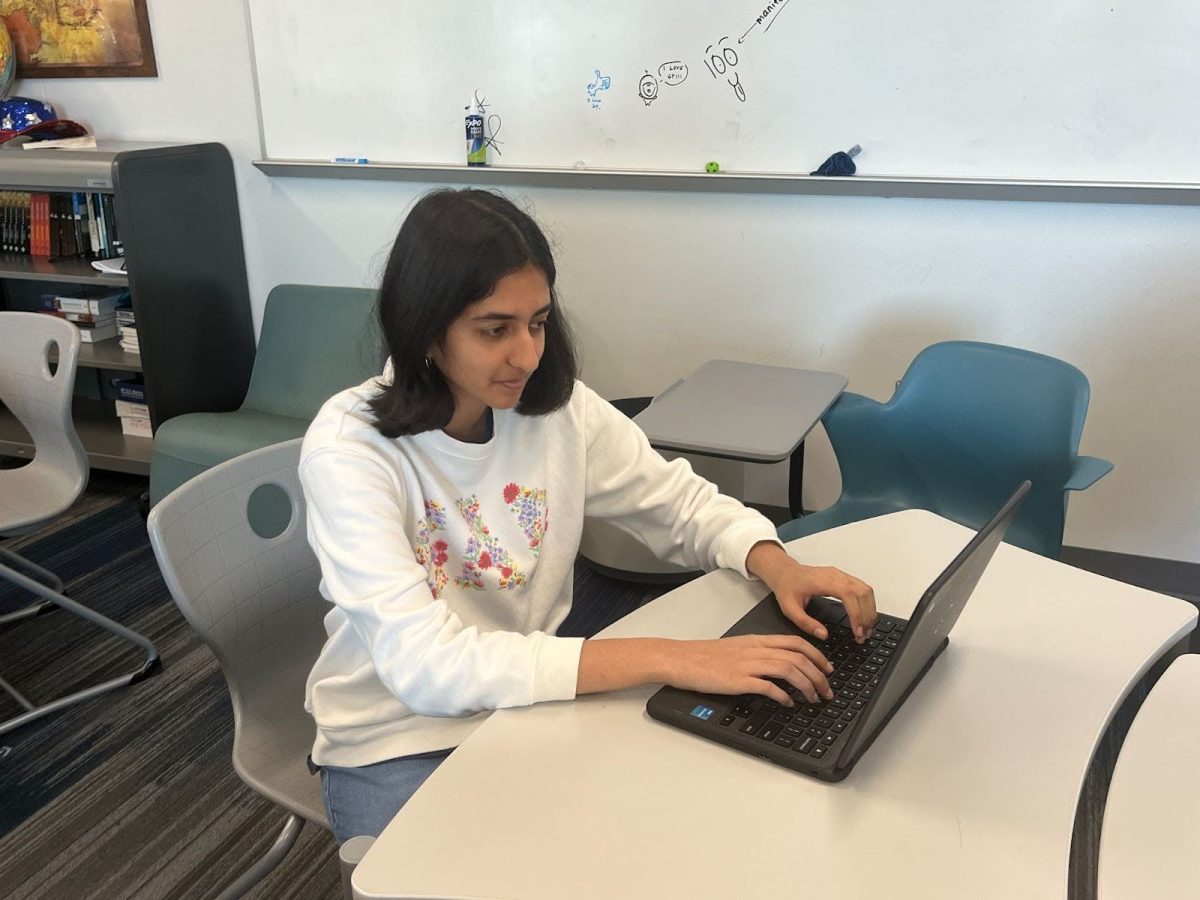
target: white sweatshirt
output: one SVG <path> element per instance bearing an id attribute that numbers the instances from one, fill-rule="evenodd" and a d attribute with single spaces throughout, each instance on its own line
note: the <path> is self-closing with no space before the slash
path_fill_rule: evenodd
<path id="1" fill-rule="evenodd" d="M 575 697 L 582 639 L 554 636 L 572 603 L 573 571 L 585 516 L 607 519 L 668 561 L 708 570 L 724 566 L 746 575 L 745 560 L 755 542 L 776 540 L 776 530 L 765 517 L 719 492 L 680 459 L 667 463 L 629 419 L 579 381 L 566 407 L 545 416 L 523 416 L 509 410 L 495 410 L 493 435 L 486 444 L 461 443 L 439 430 L 388 440 L 375 429 L 366 402 L 376 390 L 374 379 L 330 398 L 315 418 L 304 439 L 299 473 L 308 503 L 308 536 L 322 569 L 321 594 L 333 605 L 324 622 L 329 637 L 307 681 L 306 707 L 318 724 L 312 759 L 322 765 L 357 766 L 456 746 L 478 726 L 490 710 Z"/>

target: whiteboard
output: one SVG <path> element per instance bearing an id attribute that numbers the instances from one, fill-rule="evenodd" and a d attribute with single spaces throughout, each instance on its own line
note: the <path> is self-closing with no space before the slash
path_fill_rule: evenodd
<path id="1" fill-rule="evenodd" d="M 698 172 L 711 160 L 727 172 L 807 174 L 831 153 L 860 143 L 859 172 L 863 175 L 1200 183 L 1200 4 L 1193 0 L 1016 0 L 987 4 L 948 0 L 758 0 L 751 2 L 611 0 L 580 5 L 540 0 L 428 2 L 365 0 L 335 6 L 324 0 L 248 0 L 265 157 L 328 162 L 337 156 L 416 164 L 465 164 L 464 107 L 477 89 L 485 99 L 497 142 L 491 165 Z"/>

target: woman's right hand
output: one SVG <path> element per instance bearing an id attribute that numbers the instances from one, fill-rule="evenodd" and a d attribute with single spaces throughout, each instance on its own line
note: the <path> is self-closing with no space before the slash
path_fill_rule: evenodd
<path id="1" fill-rule="evenodd" d="M 833 694 L 826 677 L 834 669 L 813 644 L 798 636 L 778 634 L 774 635 L 746 635 L 707 640 L 671 642 L 665 669 L 666 683 L 678 688 L 716 694 L 761 694 L 786 706 L 793 706 L 793 700 L 770 678 L 791 684 L 811 703 L 832 699 Z"/>

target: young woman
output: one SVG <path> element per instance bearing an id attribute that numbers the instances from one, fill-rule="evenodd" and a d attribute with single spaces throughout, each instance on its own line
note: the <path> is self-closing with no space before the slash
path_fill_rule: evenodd
<path id="1" fill-rule="evenodd" d="M 383 377 L 338 394 L 325 404 L 306 434 L 299 471 L 308 502 L 308 536 L 322 566 L 322 593 L 333 606 L 325 619 L 329 637 L 308 680 L 306 706 L 318 724 L 312 760 L 320 766 L 326 809 L 337 839 L 379 832 L 445 756 L 477 727 L 490 710 L 651 683 L 726 694 L 759 693 L 792 705 L 773 679 L 793 684 L 808 700 L 830 696 L 827 662 L 811 644 L 796 635 L 747 636 L 705 641 L 561 638 L 554 634 L 571 607 L 573 569 L 585 516 L 606 518 L 670 561 L 706 570 L 724 567 L 763 580 L 789 618 L 806 632 L 824 637 L 824 628 L 804 611 L 810 597 L 829 594 L 844 601 L 854 631 L 862 640 L 875 621 L 874 597 L 868 585 L 836 569 L 800 566 L 782 548 L 769 521 L 696 476 L 684 460 L 664 461 L 632 422 L 576 379 L 575 354 L 555 296 L 555 265 L 546 238 L 531 218 L 502 196 L 478 190 L 441 190 L 420 199 L 400 228 L 381 284 L 378 315 L 391 360 Z"/>

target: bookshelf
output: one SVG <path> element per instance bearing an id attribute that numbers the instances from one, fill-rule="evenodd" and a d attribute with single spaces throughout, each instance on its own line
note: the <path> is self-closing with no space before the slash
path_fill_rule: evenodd
<path id="1" fill-rule="evenodd" d="M 152 426 L 187 412 L 236 410 L 246 394 L 255 349 L 235 180 L 229 153 L 222 144 L 162 144 L 103 142 L 93 151 L 23 150 L 21 146 L 0 145 L 0 191 L 111 193 L 129 271 L 127 275 L 101 274 L 86 259 L 51 259 L 0 253 L 0 310 L 32 310 L 40 307 L 42 294 L 65 292 L 82 285 L 123 286 L 130 290 L 138 332 L 140 353 L 125 352 L 117 339 L 81 344 L 73 409 L 74 423 L 93 468 L 145 475 L 149 472 L 154 440 L 123 435 L 115 410 L 111 379 L 142 373 Z M 28 457 L 34 453 L 31 438 L 0 404 L 0 455 Z"/>

